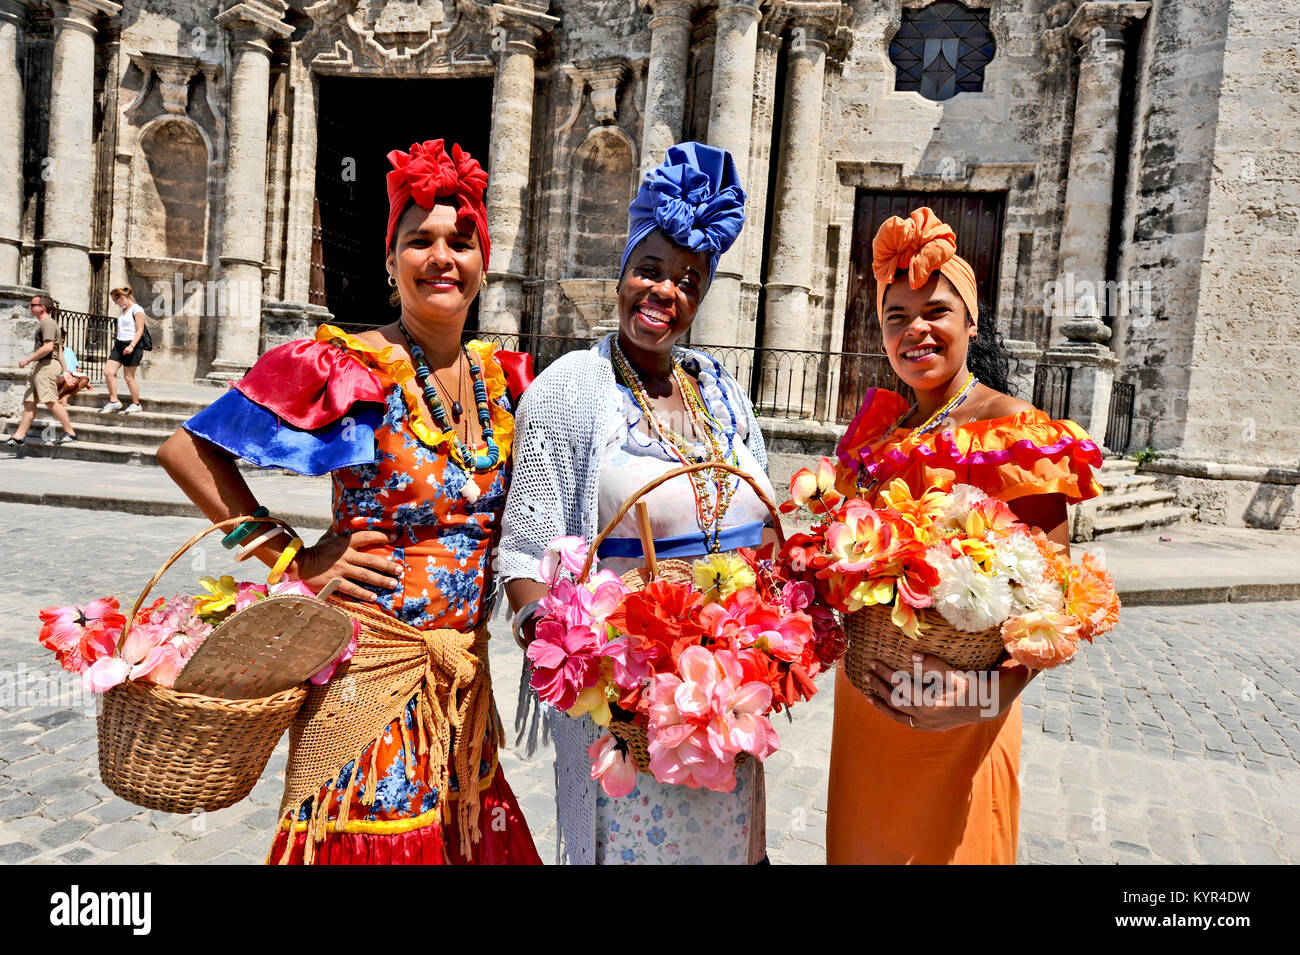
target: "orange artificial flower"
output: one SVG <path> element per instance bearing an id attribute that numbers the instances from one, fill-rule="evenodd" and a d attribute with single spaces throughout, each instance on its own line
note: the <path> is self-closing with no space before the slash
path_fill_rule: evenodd
<path id="1" fill-rule="evenodd" d="M 1113 579 L 1093 553 L 1085 552 L 1079 564 L 1071 568 L 1065 594 L 1065 611 L 1080 621 L 1080 636 L 1090 641 L 1096 636 L 1107 632 L 1113 628 L 1118 620 L 1120 601 L 1114 589 Z"/>
<path id="2" fill-rule="evenodd" d="M 900 478 L 895 478 L 887 488 L 880 492 L 879 497 L 884 506 L 894 511 L 913 528 L 916 538 L 927 544 L 935 541 L 934 526 L 942 517 L 947 505 L 947 495 L 941 490 L 930 488 L 919 499 L 913 497 L 907 483 Z"/>
<path id="3" fill-rule="evenodd" d="M 1057 666 L 1069 660 L 1077 650 L 1079 635 L 1079 621 L 1072 616 L 1041 611 L 1031 612 L 1010 618 L 1003 623 L 1001 633 L 1008 652 L 1016 662 L 1032 669 L 1044 669 Z"/>

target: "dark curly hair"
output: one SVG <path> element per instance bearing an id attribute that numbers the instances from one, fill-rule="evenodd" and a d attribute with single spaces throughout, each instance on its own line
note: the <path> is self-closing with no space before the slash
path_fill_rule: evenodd
<path id="1" fill-rule="evenodd" d="M 977 337 L 969 343 L 966 360 L 967 368 L 981 383 L 994 390 L 1006 394 L 1010 394 L 1009 376 L 1010 372 L 1010 354 L 998 329 L 996 320 L 989 306 L 982 302 L 979 304 Z"/>

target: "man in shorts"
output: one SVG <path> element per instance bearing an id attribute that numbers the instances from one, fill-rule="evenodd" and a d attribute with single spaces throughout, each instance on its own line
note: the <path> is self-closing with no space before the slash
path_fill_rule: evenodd
<path id="1" fill-rule="evenodd" d="M 35 350 L 29 355 L 18 359 L 19 368 L 33 365 L 23 402 L 21 420 L 13 435 L 3 442 L 4 446 L 14 448 L 24 445 L 27 434 L 35 418 L 38 402 L 45 404 L 62 427 L 64 434 L 54 443 L 65 444 L 78 440 L 67 410 L 58 401 L 59 380 L 63 372 L 60 329 L 52 314 L 54 302 L 48 295 L 36 295 L 30 301 L 30 309 L 38 324 L 35 336 Z"/>

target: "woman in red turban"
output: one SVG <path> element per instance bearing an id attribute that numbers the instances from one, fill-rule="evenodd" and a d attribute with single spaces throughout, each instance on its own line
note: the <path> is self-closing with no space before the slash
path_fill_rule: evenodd
<path id="1" fill-rule="evenodd" d="M 235 457 L 307 473 L 331 473 L 333 518 L 329 534 L 314 546 L 250 521 L 254 555 L 314 590 L 339 577 L 338 604 L 360 626 L 353 658 L 312 690 L 291 731 L 281 818 L 269 861 L 295 863 L 540 863 L 528 826 L 496 759 L 502 731 L 493 700 L 486 656 L 494 579 L 492 560 L 509 483 L 514 397 L 494 344 L 461 340 L 469 309 L 483 284 L 490 246 L 483 197 L 488 176 L 470 155 L 437 139 L 389 154 L 386 267 L 401 317 L 389 324 L 354 336 L 327 324 L 310 340 L 274 348 L 228 393 L 184 425 L 157 454 L 161 464 L 213 521 L 255 512 L 258 504 L 235 464 Z"/>
<path id="2" fill-rule="evenodd" d="M 970 484 L 1009 504 L 1019 519 L 1068 549 L 1067 504 L 1095 497 L 1101 490 L 1091 471 L 1101 465 L 1100 448 L 1072 421 L 1057 421 L 1007 392 L 1007 360 L 987 309 L 979 308 L 974 271 L 956 252 L 956 234 L 926 207 L 903 219 L 894 216 L 881 227 L 873 244 L 873 266 L 884 349 L 894 370 L 915 394 L 915 403 L 885 389 L 871 389 L 838 447 L 837 487 L 843 493 L 876 501 L 894 479 L 902 479 L 918 499 L 929 487 L 947 491 L 957 484 Z M 1019 812 L 1020 693 L 1034 673 L 1006 658 L 996 669 L 992 706 L 976 707 L 949 698 L 912 705 L 891 700 L 891 670 L 874 660 L 871 697 L 857 691 L 840 668 L 837 678 L 827 814 L 827 854 L 829 863 L 1015 863 Z M 924 673 L 949 670 L 940 658 L 919 654 Z"/>

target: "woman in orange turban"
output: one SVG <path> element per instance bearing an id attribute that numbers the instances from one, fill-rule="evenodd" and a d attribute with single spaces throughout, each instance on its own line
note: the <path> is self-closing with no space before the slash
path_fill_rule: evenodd
<path id="1" fill-rule="evenodd" d="M 839 490 L 872 500 L 895 479 L 903 479 L 916 497 L 932 486 L 947 491 L 957 484 L 970 484 L 1009 504 L 1020 520 L 1068 548 L 1067 504 L 1096 496 L 1101 490 L 1090 469 L 1101 466 L 1100 448 L 1072 421 L 1057 421 L 1007 392 L 1008 359 L 987 309 L 979 309 L 974 271 L 956 252 L 956 234 L 926 207 L 903 219 L 894 216 L 881 227 L 873 243 L 873 264 L 884 349 L 894 370 L 916 395 L 914 404 L 885 389 L 871 389 L 837 449 Z M 827 818 L 827 851 L 829 863 L 1015 863 L 1019 808 L 1020 693 L 1034 673 L 1006 658 L 998 665 L 993 706 L 980 709 L 945 698 L 912 705 L 892 705 L 890 668 L 872 660 L 874 696 L 863 695 L 840 670 L 837 676 Z M 918 662 L 925 672 L 949 670 L 939 658 L 924 654 Z"/>

